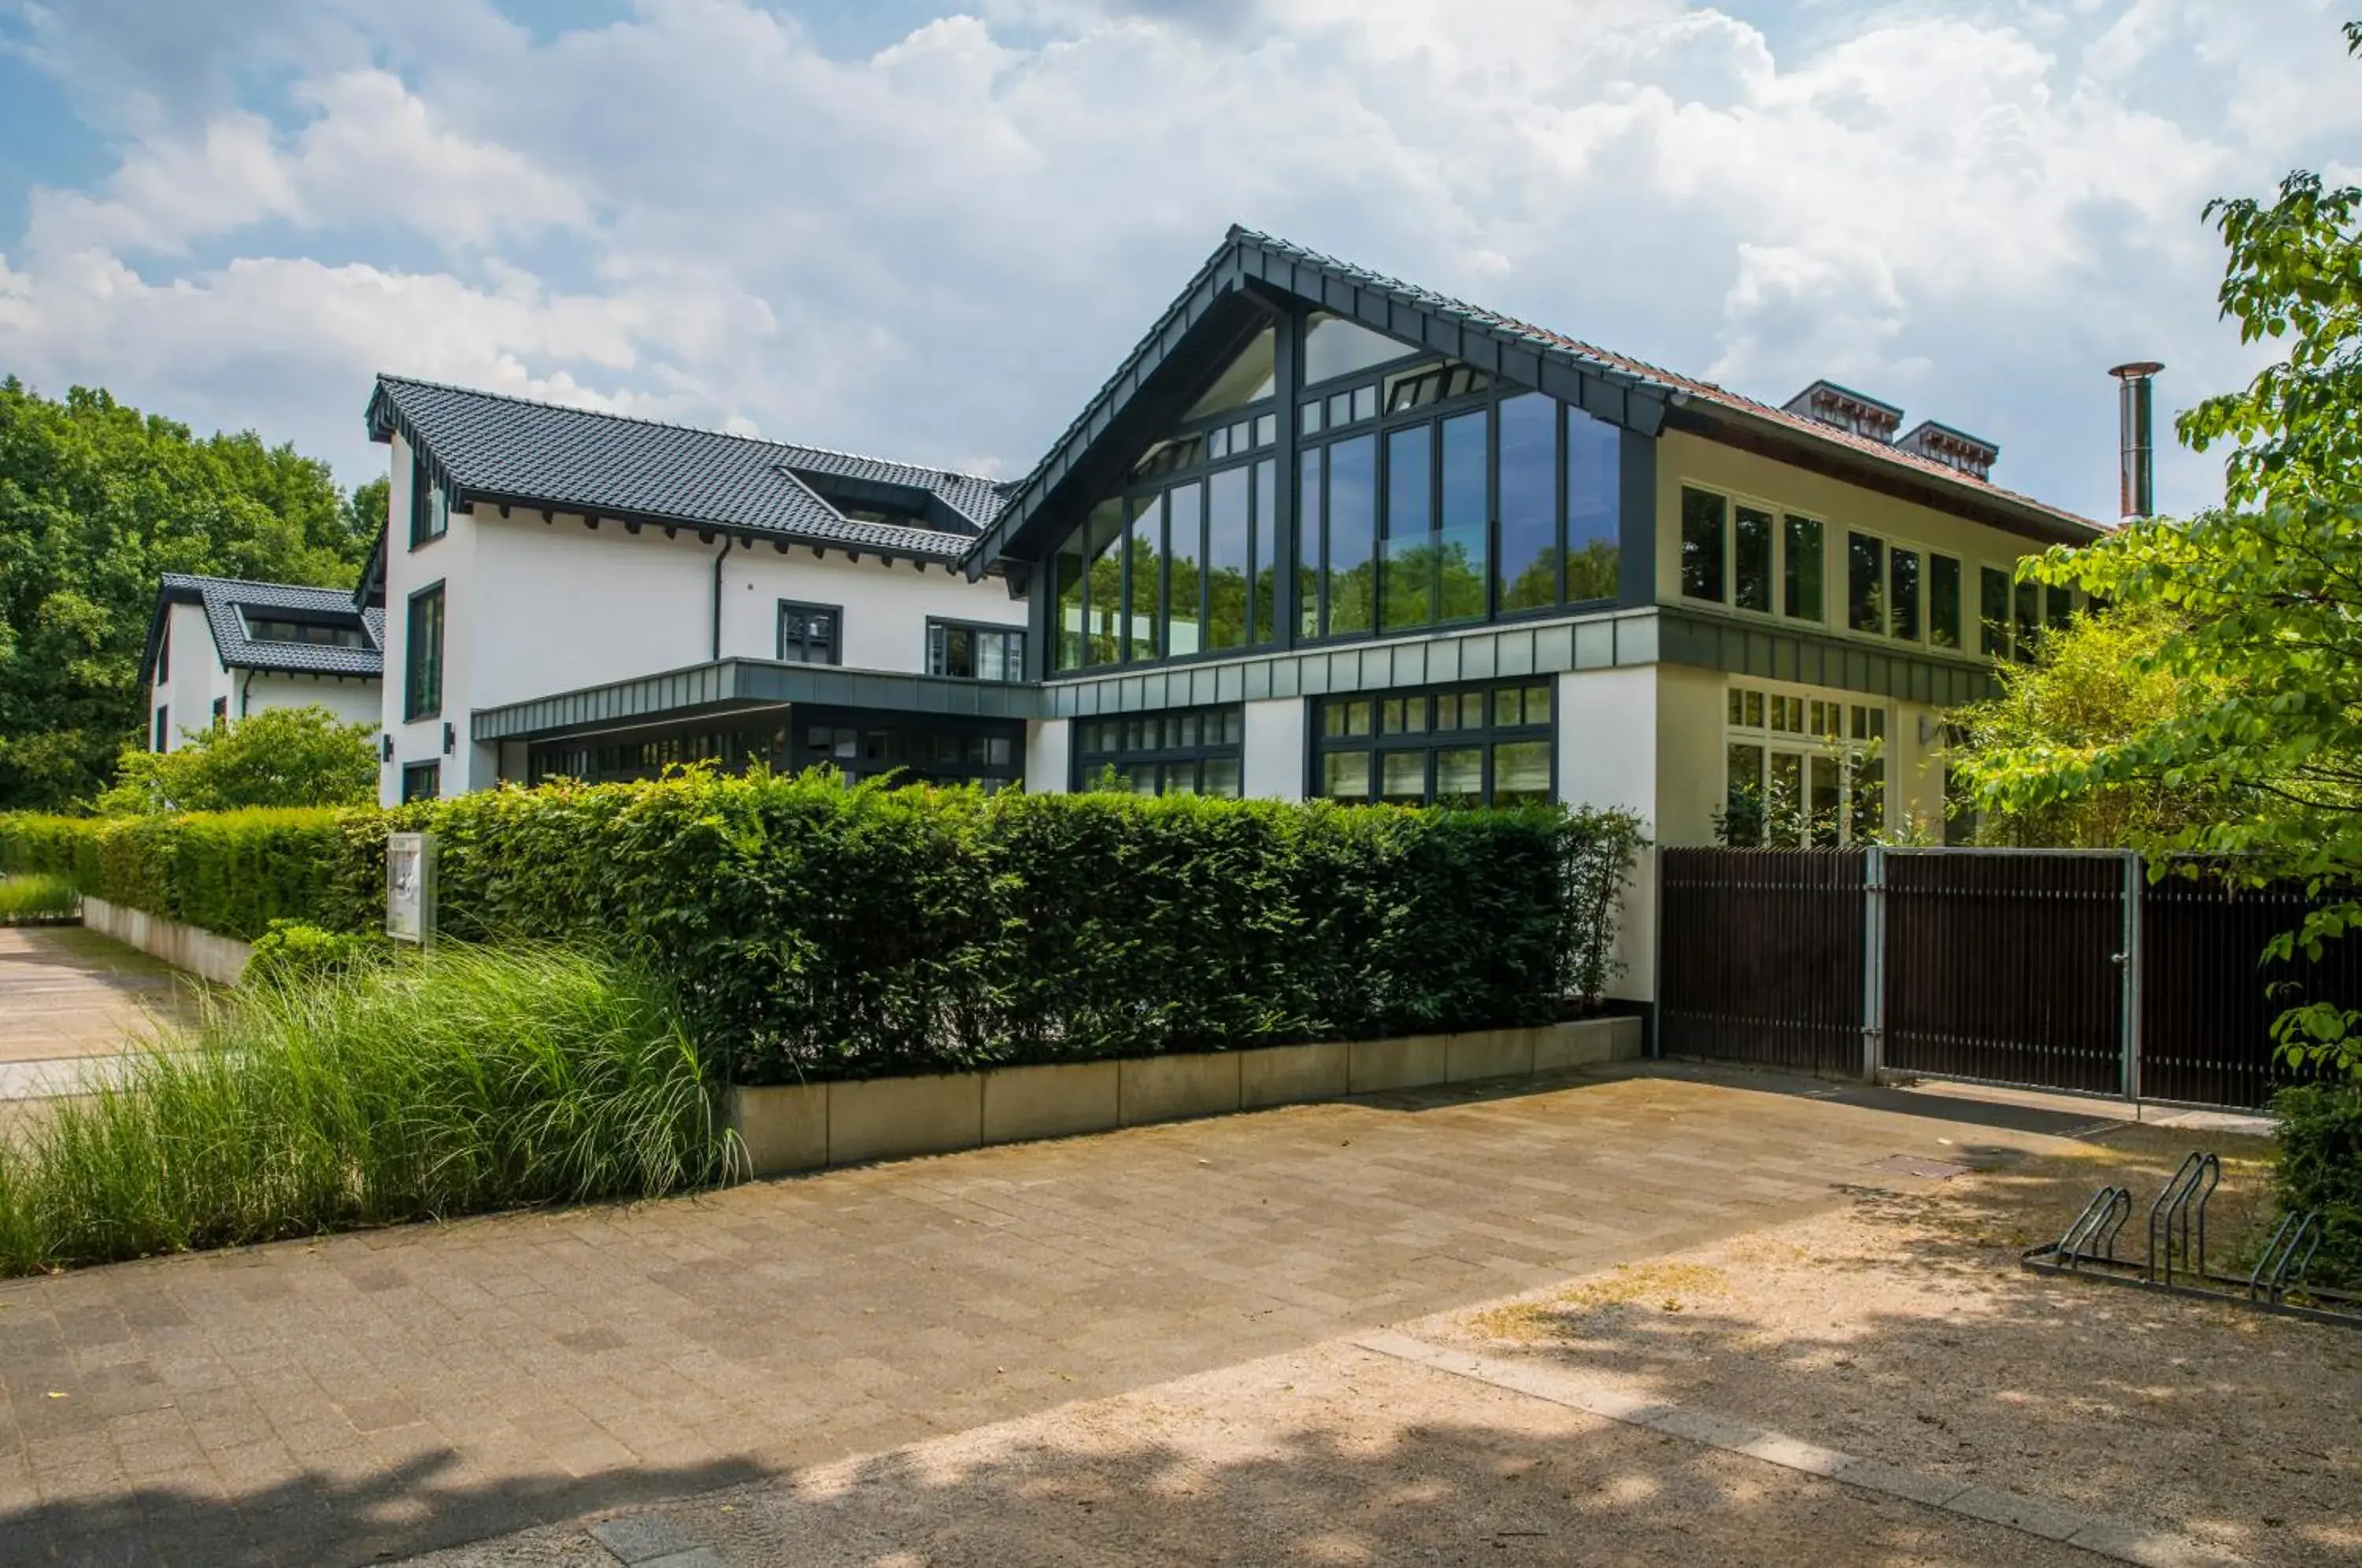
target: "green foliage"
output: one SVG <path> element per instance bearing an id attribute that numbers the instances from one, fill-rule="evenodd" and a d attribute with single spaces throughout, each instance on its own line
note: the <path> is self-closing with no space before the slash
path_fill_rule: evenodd
<path id="1" fill-rule="evenodd" d="M 0 818 L 0 866 L 70 872 L 84 892 L 250 940 L 280 919 L 354 933 L 381 926 L 383 839 L 392 827 L 437 834 L 442 929 L 462 941 L 607 939 L 624 941 L 677 986 L 693 1031 L 745 1082 L 845 1077 L 1539 1022 L 1556 1017 L 1569 996 L 1595 999 L 1612 974 L 1617 911 L 1640 836 L 1629 815 L 1544 808 L 1470 812 L 1088 793 L 1063 796 L 845 785 L 836 774 L 724 778 L 698 770 L 651 783 L 492 790 L 384 812 L 268 812 L 131 819 Z"/>
<path id="2" fill-rule="evenodd" d="M 79 901 L 69 878 L 54 874 L 38 873 L 0 877 L 0 923 L 53 919 L 73 914 Z"/>
<path id="3" fill-rule="evenodd" d="M 2161 604 L 2139 603 L 2085 614 L 2044 635 L 2033 663 L 1998 666 L 1999 695 L 1952 712 L 1959 737 L 1947 752 L 1948 764 L 1972 787 L 2013 779 L 2030 767 L 2053 777 L 2089 762 L 2104 748 L 2120 746 L 2149 729 L 2192 714 L 2219 694 L 2204 676 L 2181 676 L 2158 667 L 2158 656 L 2168 638 L 2184 630 L 2184 618 Z M 2036 795 L 2021 790 L 1997 791 L 1975 824 L 1977 843 L 2013 846 L 2113 848 L 2164 843 L 2220 818 L 2229 802 L 2221 791 L 2150 778 L 2118 778 L 2077 790 Z"/>
<path id="4" fill-rule="evenodd" d="M 62 402 L 45 399 L 11 378 L 0 381 L 0 809 L 58 809 L 101 788 L 116 752 L 142 730 L 146 702 L 139 685 L 139 662 L 161 572 L 177 571 L 337 586 L 350 584 L 376 530 L 359 531 L 368 499 L 340 496 L 326 465 L 247 434 L 195 437 L 186 426 L 118 404 L 103 391 L 73 388 Z"/>
<path id="5" fill-rule="evenodd" d="M 343 723 L 324 707 L 267 709 L 215 728 L 183 730 L 184 745 L 161 754 L 134 745 L 119 756 L 116 781 L 93 802 L 97 812 L 111 815 L 231 811 L 252 807 L 310 807 L 370 804 L 376 797 L 379 767 L 372 724 Z"/>
<path id="6" fill-rule="evenodd" d="M 2055 550 L 2025 569 L 2044 581 L 2078 584 L 2115 604 L 2150 609 L 2171 623 L 2153 650 L 2132 660 L 2132 673 L 2179 684 L 2173 706 L 2119 737 L 2084 745 L 2035 745 L 1990 754 L 1972 780 L 1980 809 L 2018 818 L 2114 791 L 2162 791 L 2220 807 L 2130 834 L 2159 864 L 2179 854 L 2218 856 L 2250 881 L 2301 878 L 2325 900 L 2267 955 L 2314 955 L 2362 922 L 2362 901 L 2350 894 L 2362 877 L 2362 187 L 2326 188 L 2316 173 L 2288 175 L 2273 202 L 2218 201 L 2207 208 L 2229 251 L 2220 303 L 2246 342 L 2284 343 L 2288 352 L 2240 391 L 2208 399 L 2177 421 L 2181 439 L 2198 451 L 2227 444 L 2224 507 L 2191 519 L 2138 521 L 2081 550 Z M 2362 1010 L 2319 1001 L 2284 1014 L 2275 1028 L 2287 1053 L 2362 1072 Z M 2362 55 L 2362 29 L 2348 29 L 2349 46 Z"/>
<path id="7" fill-rule="evenodd" d="M 2279 1157 L 2275 1176 L 2275 1198 L 2284 1215 L 2320 1209 L 2326 1231 L 2310 1276 L 2318 1284 L 2352 1288 L 2362 1287 L 2362 1088 L 2352 1085 L 2301 1085 L 2282 1090 L 2274 1100 Z"/>
<path id="8" fill-rule="evenodd" d="M 661 1195 L 718 1179 L 731 1164 L 698 1060 L 667 990 L 641 967 L 582 953 L 529 946 L 484 951 L 446 946 L 419 960 L 370 963 L 294 986 L 245 986 L 189 1036 L 135 1058 L 123 1079 L 86 1099 L 65 1100 L 0 1149 L 0 1273 L 13 1273 L 547 1202 Z"/>
<path id="9" fill-rule="evenodd" d="M 331 932 L 300 922 L 274 919 L 262 935 L 255 940 L 241 984 L 290 988 L 324 977 L 335 976 L 391 957 L 390 941 L 381 935 L 359 932 Z"/>
<path id="10" fill-rule="evenodd" d="M 307 810 L 249 810 L 207 815 L 77 818 L 20 814 L 0 815 L 0 870 L 64 875 L 81 893 L 241 939 L 260 937 L 274 920 L 298 920 L 339 929 L 366 930 L 382 903 L 381 875 L 354 853 L 358 832 L 363 856 L 378 813 Z M 381 857 L 382 826 L 374 839 Z"/>

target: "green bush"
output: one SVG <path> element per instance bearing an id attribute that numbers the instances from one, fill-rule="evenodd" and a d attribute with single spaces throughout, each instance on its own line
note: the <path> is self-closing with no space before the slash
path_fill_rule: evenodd
<path id="1" fill-rule="evenodd" d="M 77 897 L 69 878 L 49 873 L 30 873 L 0 877 L 0 923 L 54 919 L 72 915 L 77 906 Z"/>
<path id="2" fill-rule="evenodd" d="M 1543 808 L 1469 812 L 1177 798 L 848 787 L 833 773 L 732 778 L 692 772 L 646 784 L 497 790 L 382 812 L 243 812 L 55 829 L 50 818 L 0 824 L 0 857 L 72 837 L 84 890 L 241 937 L 259 936 L 275 918 L 353 933 L 381 924 L 383 836 L 394 827 L 437 834 L 442 928 L 463 942 L 619 940 L 676 986 L 693 1034 L 743 1082 L 762 1083 L 1527 1024 L 1557 1018 L 1569 997 L 1596 999 L 1609 977 L 1617 905 L 1639 836 L 1629 815 Z"/>
<path id="3" fill-rule="evenodd" d="M 122 1081 L 84 1100 L 64 1100 L 0 1151 L 0 1272 L 13 1273 L 545 1202 L 663 1195 L 724 1175 L 728 1158 L 694 1051 L 667 989 L 639 966 L 556 948 L 470 949 L 455 945 L 308 978 L 303 985 L 244 987 L 190 1035 L 135 1059 Z"/>
<path id="4" fill-rule="evenodd" d="M 2274 1194 L 2283 1214 L 2321 1210 L 2324 1228 L 2323 1240 L 2310 1275 L 2318 1284 L 2362 1289 L 2362 1086 L 2346 1083 L 2298 1085 L 2282 1090 L 2274 1099 L 2279 1155 Z"/>
<path id="5" fill-rule="evenodd" d="M 298 922 L 273 920 L 266 932 L 251 944 L 251 955 L 240 983 L 248 985 L 292 986 L 323 977 L 340 975 L 359 966 L 391 956 L 389 941 L 378 933 L 327 931 Z"/>
<path id="6" fill-rule="evenodd" d="M 209 814 L 78 818 L 18 814 L 0 816 L 0 870 L 67 876 L 81 893 L 248 941 L 261 935 L 274 920 L 295 920 L 334 928 L 359 929 L 382 900 L 373 869 L 361 860 L 370 842 L 382 847 L 375 810 L 256 809 Z"/>

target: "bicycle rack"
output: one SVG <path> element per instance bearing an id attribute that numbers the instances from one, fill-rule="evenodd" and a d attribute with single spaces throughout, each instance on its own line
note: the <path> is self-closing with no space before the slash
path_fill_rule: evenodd
<path id="1" fill-rule="evenodd" d="M 2146 1228 L 2147 1256 L 2136 1261 L 2117 1257 L 2116 1244 L 2135 1201 L 2127 1187 L 2103 1185 L 2056 1241 L 2021 1254 L 2021 1266 L 2037 1274 L 2077 1276 L 2174 1295 L 2215 1300 L 2314 1321 L 2362 1329 L 2362 1295 L 2311 1285 L 2305 1277 L 2323 1238 L 2323 1219 L 2318 1209 L 2283 1217 L 2246 1276 L 2221 1274 L 2207 1267 L 2206 1209 L 2222 1179 L 2220 1157 L 2210 1152 L 2193 1152 L 2186 1156 L 2147 1209 Z"/>

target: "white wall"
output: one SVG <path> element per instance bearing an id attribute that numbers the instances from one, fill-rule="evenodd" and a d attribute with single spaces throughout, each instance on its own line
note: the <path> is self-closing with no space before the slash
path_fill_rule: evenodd
<path id="1" fill-rule="evenodd" d="M 1303 798 L 1307 767 L 1309 702 L 1304 699 L 1293 698 L 1249 701 L 1244 704 L 1242 736 L 1242 794 L 1248 798 L 1296 801 Z"/>
<path id="2" fill-rule="evenodd" d="M 1555 691 L 1559 798 L 1566 803 L 1635 812 L 1652 843 L 1659 838 L 1663 780 L 1660 715 L 1668 668 L 1651 665 L 1561 673 Z M 1609 997 L 1644 1000 L 1655 998 L 1656 870 L 1653 849 L 1641 852 L 1626 891 L 1615 956 L 1622 970 L 1607 985 Z"/>
<path id="3" fill-rule="evenodd" d="M 381 801 L 390 805 L 399 799 L 402 767 L 409 762 L 439 761 L 442 765 L 441 789 L 447 796 L 491 785 L 496 778 L 496 747 L 473 745 L 468 739 L 467 698 L 474 644 L 470 627 L 471 611 L 479 602 L 475 587 L 476 522 L 465 513 L 450 513 L 447 535 L 413 551 L 409 543 L 411 451 L 398 435 L 391 441 L 391 483 L 385 573 L 385 646 L 381 706 L 383 726 L 395 741 L 393 759 L 381 767 Z M 402 720 L 407 650 L 407 607 L 410 595 L 439 580 L 445 585 L 445 637 L 442 711 L 439 716 L 408 723 Z M 458 738 L 453 756 L 443 755 L 443 724 L 453 723 Z"/>
<path id="4" fill-rule="evenodd" d="M 232 698 L 232 713 L 248 714 L 276 708 L 315 706 L 326 708 L 343 723 L 367 723 L 374 731 L 382 723 L 381 680 L 270 672 L 254 672 L 249 682 L 242 671 L 238 676 L 239 695 Z"/>
<path id="5" fill-rule="evenodd" d="M 185 744 L 182 730 L 204 730 L 211 723 L 211 704 L 215 699 L 227 698 L 233 715 L 237 710 L 230 672 L 222 664 L 202 604 L 175 603 L 167 608 L 166 625 L 170 645 L 166 665 L 170 680 L 153 684 L 145 724 L 144 744 L 153 746 L 154 708 L 160 703 L 169 707 L 165 750 L 178 750 Z"/>
<path id="6" fill-rule="evenodd" d="M 1072 775 L 1072 721 L 1064 719 L 1029 722 L 1025 762 L 1025 790 L 1032 793 L 1063 793 L 1068 790 Z"/>

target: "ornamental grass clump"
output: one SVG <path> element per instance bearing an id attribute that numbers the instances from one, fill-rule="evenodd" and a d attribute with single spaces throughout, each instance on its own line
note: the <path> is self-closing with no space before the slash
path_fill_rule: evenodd
<path id="1" fill-rule="evenodd" d="M 260 982 L 212 1007 L 197 1028 L 135 1057 L 115 1083 L 22 1122 L 0 1149 L 0 1269 L 14 1273 L 550 1202 L 658 1196 L 721 1179 L 732 1165 L 698 1055 L 665 988 L 640 967 L 598 955 L 554 947 L 452 947 L 286 983 Z"/>

